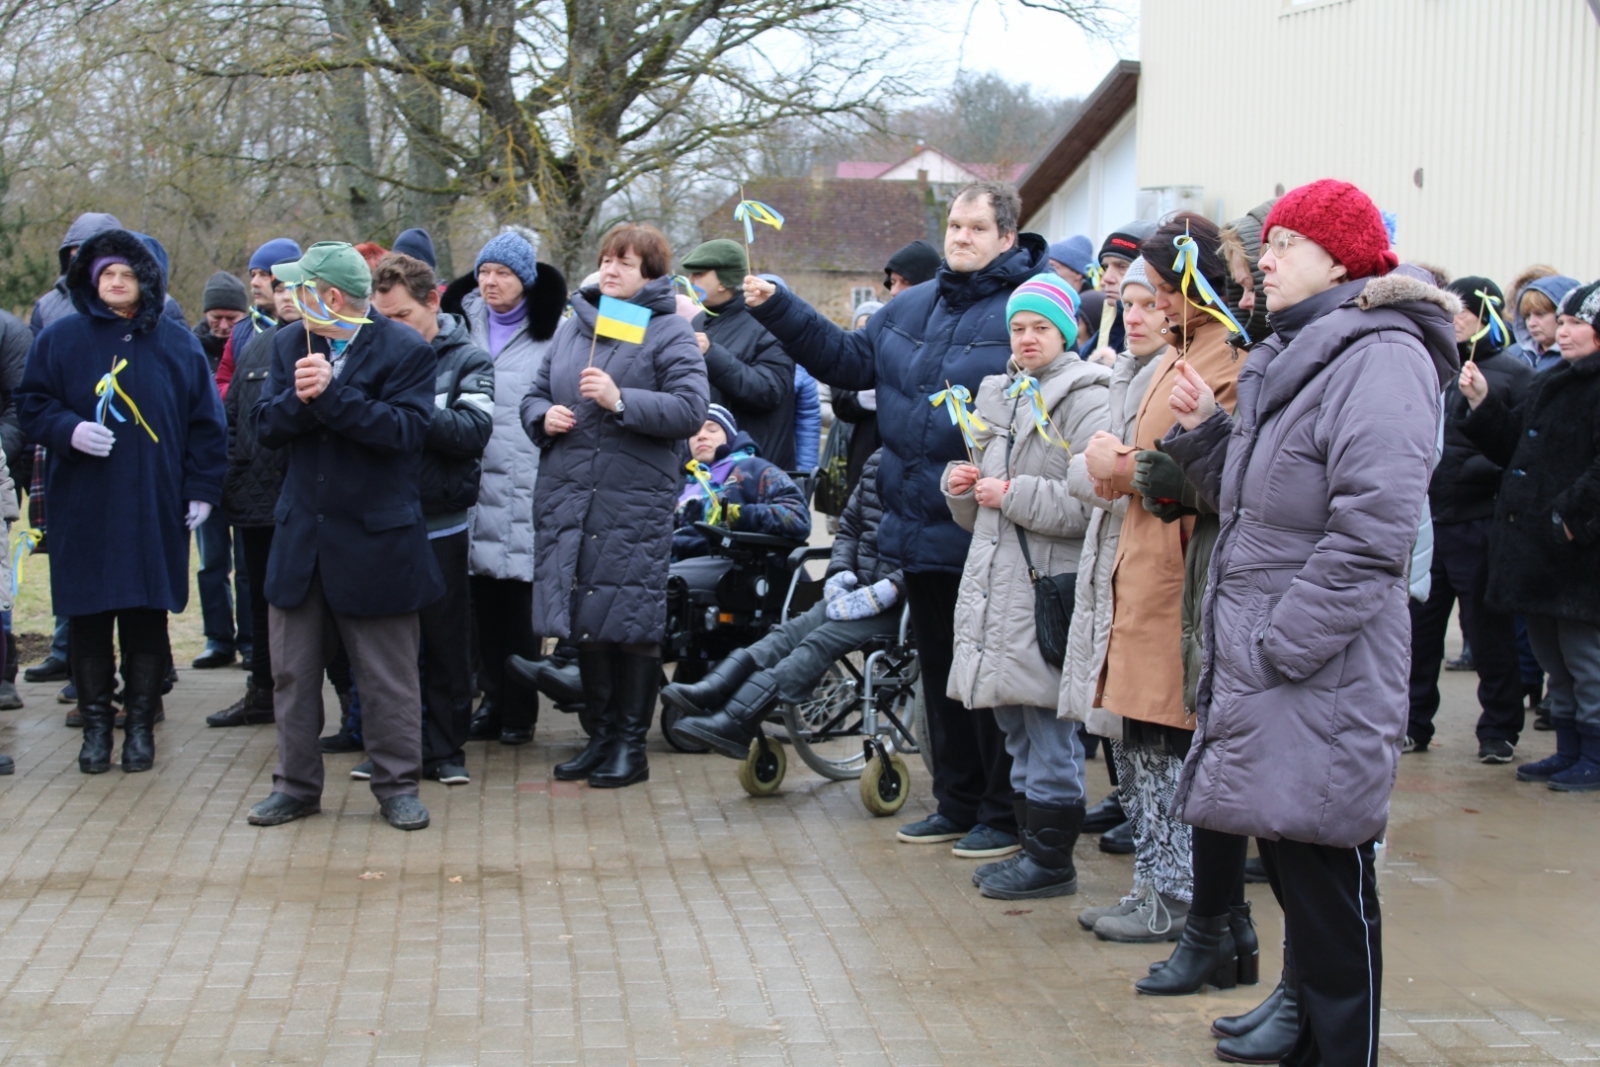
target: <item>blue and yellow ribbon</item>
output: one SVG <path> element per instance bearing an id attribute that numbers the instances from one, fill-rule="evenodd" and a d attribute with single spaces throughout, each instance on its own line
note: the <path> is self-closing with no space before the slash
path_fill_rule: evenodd
<path id="1" fill-rule="evenodd" d="M 96 421 L 104 426 L 108 413 L 119 422 L 127 422 L 126 418 L 115 406 L 113 397 L 119 397 L 127 404 L 137 424 L 144 428 L 154 442 L 159 443 L 159 439 L 152 428 L 144 419 L 136 404 L 117 380 L 117 375 L 128 366 L 127 358 L 122 358 L 113 364 L 112 370 L 99 380 L 94 392 L 98 398 L 95 411 Z"/>
<path id="2" fill-rule="evenodd" d="M 740 200 L 735 209 L 734 218 L 744 224 L 746 243 L 753 243 L 754 237 L 753 223 L 759 222 L 780 231 L 784 224 L 784 217 L 770 206 L 756 200 Z"/>
<path id="3" fill-rule="evenodd" d="M 371 322 L 370 318 L 345 316 L 328 308 L 312 285 L 291 286 L 291 297 L 295 305 L 305 319 L 315 325 L 326 327 L 341 324 L 351 327 L 357 327 Z M 308 290 L 315 299 L 321 314 L 313 312 L 301 298 L 301 290 Z"/>
<path id="4" fill-rule="evenodd" d="M 1030 398 L 1032 412 L 1036 428 L 1041 437 L 1049 443 L 1065 448 L 1070 454 L 1071 446 L 1050 419 L 1037 379 L 1023 372 L 1003 394 L 1009 399 L 1015 399 L 1025 394 Z M 1055 437 L 1050 433 L 1055 430 Z"/>
<path id="5" fill-rule="evenodd" d="M 1249 335 L 1198 269 L 1199 249 L 1191 236 L 1186 233 L 1174 238 L 1173 244 L 1178 253 L 1171 269 L 1181 274 L 1180 291 L 1187 302 L 1226 325 L 1231 332 L 1240 334 L 1246 344 L 1250 343 Z M 1193 293 L 1198 293 L 1204 303 L 1195 300 Z"/>
<path id="6" fill-rule="evenodd" d="M 1098 261 L 1094 261 L 1086 265 L 1084 273 L 1089 282 L 1091 289 L 1096 290 L 1100 289 L 1101 284 L 1104 274 L 1104 269 Z"/>
<path id="7" fill-rule="evenodd" d="M 694 284 L 687 276 L 679 274 L 672 277 L 674 291 L 684 295 L 693 301 L 696 307 L 702 310 L 707 310 L 702 302 L 705 295 L 705 290 Z"/>
<path id="8" fill-rule="evenodd" d="M 31 555 L 37 548 L 42 538 L 38 531 L 31 528 L 25 528 L 19 531 L 12 559 L 11 595 L 14 602 L 18 595 L 19 580 L 25 553 Z"/>
<path id="9" fill-rule="evenodd" d="M 1498 309 L 1502 303 L 1501 299 L 1479 288 L 1473 294 L 1483 302 L 1484 319 L 1482 328 L 1471 336 L 1469 340 L 1473 350 L 1480 339 L 1489 336 L 1492 342 L 1503 348 L 1508 344 L 1512 335 L 1499 313 Z"/>
<path id="10" fill-rule="evenodd" d="M 718 525 L 722 515 L 722 504 L 713 487 L 709 468 L 696 459 L 690 459 L 685 467 L 696 480 L 702 491 L 705 500 L 703 521 L 711 525 Z"/>
<path id="11" fill-rule="evenodd" d="M 974 414 L 968 409 L 972 399 L 967 387 L 960 385 L 949 386 L 947 382 L 947 389 L 929 395 L 929 402 L 936 407 L 943 405 L 946 409 L 952 424 L 958 427 L 968 448 L 972 450 L 981 451 L 983 446 L 975 439 L 974 429 L 987 431 L 988 427 Z"/>

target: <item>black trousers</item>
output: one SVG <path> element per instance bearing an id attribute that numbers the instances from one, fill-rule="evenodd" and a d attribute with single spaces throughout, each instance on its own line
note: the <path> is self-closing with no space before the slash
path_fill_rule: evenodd
<path id="1" fill-rule="evenodd" d="M 529 729 L 536 723 L 538 710 L 537 693 L 507 677 L 505 663 L 510 654 L 536 659 L 540 647 L 531 627 L 532 583 L 474 575 L 470 579 L 471 608 L 476 621 L 481 660 L 479 683 L 487 699 L 498 709 L 502 729 Z"/>
<path id="2" fill-rule="evenodd" d="M 252 634 L 261 636 L 252 642 L 251 683 L 257 690 L 269 692 L 273 689 L 270 643 L 265 637 L 268 632 L 268 604 L 264 590 L 267 568 L 275 526 L 255 527 L 235 527 L 238 542 L 242 546 L 252 619 Z"/>
<path id="3" fill-rule="evenodd" d="M 452 535 L 429 540 L 444 578 L 444 595 L 420 611 L 423 709 L 422 724 L 422 753 L 424 774 L 447 762 L 463 764 L 465 759 L 463 746 L 467 738 L 472 709 L 472 612 L 467 568 L 469 535 L 466 529 Z"/>
<path id="4" fill-rule="evenodd" d="M 1458 523 L 1435 524 L 1430 598 L 1424 603 L 1410 602 L 1412 629 L 1412 663 L 1410 683 L 1410 722 L 1407 734 L 1421 744 L 1429 742 L 1435 734 L 1433 719 L 1440 705 L 1439 677 L 1444 655 L 1444 641 L 1452 606 L 1459 600 L 1462 632 L 1471 648 L 1479 680 L 1478 695 L 1481 711 L 1476 731 L 1479 741 L 1494 739 L 1516 742 L 1524 725 L 1524 699 L 1513 615 L 1492 610 L 1484 601 L 1488 571 L 1488 536 L 1491 518 Z"/>
<path id="5" fill-rule="evenodd" d="M 1292 1052 L 1280 1062 L 1290 1067 L 1376 1067 L 1378 1060 L 1378 1029 L 1382 979 L 1381 926 L 1372 841 L 1355 848 L 1337 848 L 1282 839 L 1274 842 L 1258 838 L 1258 848 L 1272 889 L 1284 912 L 1286 936 L 1300 974 L 1300 1030 Z"/>
<path id="6" fill-rule="evenodd" d="M 70 617 L 69 631 L 75 655 L 90 657 L 112 657 L 116 654 L 113 647 L 113 627 L 117 631 L 122 655 L 147 654 L 162 656 L 163 660 L 170 655 L 166 610 L 137 608 Z"/>
<path id="7" fill-rule="evenodd" d="M 945 694 L 953 658 L 954 614 L 961 575 L 941 573 L 906 573 L 905 578 L 911 625 L 914 631 L 934 761 L 933 792 L 939 813 L 965 828 L 981 823 L 1011 834 L 1017 834 L 1010 781 L 1011 759 L 991 708 L 969 709 Z"/>

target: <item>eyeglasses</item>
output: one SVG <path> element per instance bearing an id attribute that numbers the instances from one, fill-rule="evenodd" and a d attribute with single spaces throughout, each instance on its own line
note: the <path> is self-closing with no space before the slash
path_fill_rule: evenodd
<path id="1" fill-rule="evenodd" d="M 1310 239 L 1302 235 L 1279 227 L 1277 231 L 1266 243 L 1268 248 L 1277 256 L 1284 256 L 1295 242 Z"/>

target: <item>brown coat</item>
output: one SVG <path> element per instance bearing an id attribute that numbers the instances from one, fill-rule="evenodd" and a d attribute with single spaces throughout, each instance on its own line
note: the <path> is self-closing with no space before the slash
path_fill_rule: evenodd
<path id="1" fill-rule="evenodd" d="M 1168 403 L 1180 357 L 1188 361 L 1215 392 L 1219 405 L 1231 413 L 1235 403 L 1235 385 L 1245 354 L 1227 344 L 1228 328 L 1208 318 L 1199 326 L 1192 322 L 1188 344 L 1175 343 L 1163 353 L 1140 408 L 1131 445 L 1123 446 L 1112 488 L 1131 496 L 1123 524 L 1112 581 L 1113 613 L 1112 628 L 1096 704 L 1123 717 L 1191 730 L 1195 723 L 1185 710 L 1182 611 L 1185 574 L 1185 545 L 1194 525 L 1193 516 L 1166 524 L 1144 508 L 1133 487 L 1133 452 L 1153 448 L 1176 422 Z"/>

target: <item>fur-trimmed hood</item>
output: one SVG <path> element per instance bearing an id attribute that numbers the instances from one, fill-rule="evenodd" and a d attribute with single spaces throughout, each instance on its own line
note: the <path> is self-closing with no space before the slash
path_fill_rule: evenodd
<path id="1" fill-rule="evenodd" d="M 163 269 L 144 241 L 129 231 L 114 228 L 91 236 L 81 245 L 68 267 L 65 284 L 74 308 L 80 313 L 91 317 L 116 318 L 115 313 L 101 300 L 90 273 L 95 260 L 107 256 L 119 256 L 129 261 L 140 287 L 140 304 L 131 321 L 133 331 L 142 333 L 154 329 L 166 306 L 166 287 Z"/>
<path id="2" fill-rule="evenodd" d="M 550 339 L 561 322 L 568 300 L 567 280 L 555 266 L 538 261 L 536 281 L 524 290 L 524 304 L 527 310 L 528 331 L 533 340 L 542 342 Z M 464 317 L 463 303 L 467 295 L 478 290 L 477 272 L 470 272 L 450 283 L 441 296 L 441 311 Z"/>

